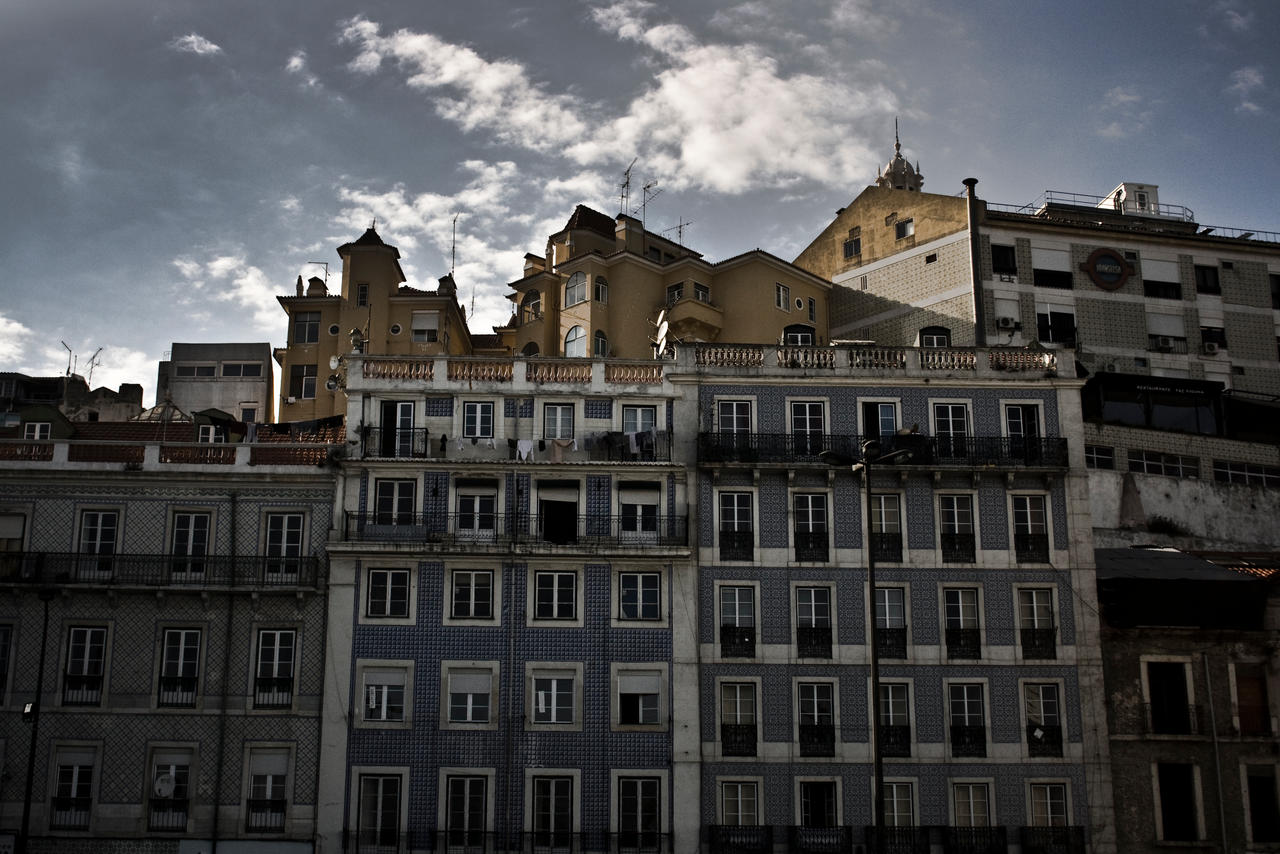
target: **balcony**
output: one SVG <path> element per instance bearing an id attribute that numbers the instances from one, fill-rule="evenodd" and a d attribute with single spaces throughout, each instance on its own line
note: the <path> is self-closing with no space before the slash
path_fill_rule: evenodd
<path id="1" fill-rule="evenodd" d="M 1008 848 L 1006 827 L 944 827 L 944 841 L 943 850 L 944 854 L 1007 854 Z"/>
<path id="2" fill-rule="evenodd" d="M 1015 558 L 1018 563 L 1049 563 L 1049 535 L 1045 533 L 1023 533 L 1019 532 L 1014 535 Z"/>
<path id="3" fill-rule="evenodd" d="M 671 458 L 671 432 L 654 430 L 632 433 L 612 431 L 578 436 L 576 449 L 553 447 L 552 442 L 528 439 L 523 447 L 518 439 L 495 440 L 491 437 L 452 439 L 443 434 L 430 434 L 426 428 L 393 428 L 371 427 L 362 432 L 361 457 L 367 459 L 419 459 L 456 462 L 472 461 L 490 463 L 499 460 L 517 460 L 530 463 L 574 461 L 617 462 L 669 462 Z"/>
<path id="4" fill-rule="evenodd" d="M 291 709 L 293 700 L 293 680 L 291 676 L 281 677 L 255 677 L 254 696 L 254 707 L 260 709 Z"/>
<path id="5" fill-rule="evenodd" d="M 66 706 L 98 706 L 101 702 L 103 678 L 101 674 L 64 674 L 63 681 L 62 704 Z"/>
<path id="6" fill-rule="evenodd" d="M 832 657 L 832 631 L 830 626 L 797 626 L 796 633 L 797 654 L 801 658 L 821 658 L 828 659 Z"/>
<path id="7" fill-rule="evenodd" d="M 983 436 L 942 436 L 908 435 L 881 438 L 882 453 L 908 448 L 912 453 L 911 459 L 898 462 L 899 467 L 910 466 L 974 468 L 1064 468 L 1068 465 L 1066 438 L 1018 438 Z M 820 453 L 829 449 L 856 459 L 863 436 L 852 434 L 803 433 L 701 432 L 699 436 L 698 457 L 700 463 L 740 463 L 821 464 Z"/>
<path id="8" fill-rule="evenodd" d="M 902 535 L 897 531 L 889 532 L 872 532 L 870 536 L 871 556 L 876 562 L 901 562 L 903 554 Z"/>
<path id="9" fill-rule="evenodd" d="M 907 659 L 907 629 L 904 625 L 897 627 L 876 627 L 877 654 L 882 659 Z"/>
<path id="10" fill-rule="evenodd" d="M 799 751 L 801 756 L 831 757 L 835 755 L 835 729 L 833 724 L 810 724 L 800 723 L 799 728 Z"/>
<path id="11" fill-rule="evenodd" d="M 838 827 L 792 826 L 788 829 L 788 851 L 794 854 L 853 854 L 853 842 L 852 827 Z"/>
<path id="12" fill-rule="evenodd" d="M 987 753 L 985 725 L 950 724 L 951 752 L 952 757 L 985 757 Z"/>
<path id="13" fill-rule="evenodd" d="M 249 833 L 282 833 L 285 828 L 285 820 L 287 805 L 287 799 L 257 798 L 248 798 L 246 804 L 246 821 L 245 830 Z"/>
<path id="14" fill-rule="evenodd" d="M 164 798 L 152 797 L 149 802 L 148 821 L 148 830 L 158 832 L 186 832 L 188 817 L 188 798 Z"/>
<path id="15" fill-rule="evenodd" d="M 978 660 L 981 656 L 981 634 L 979 628 L 953 628 L 947 627 L 945 631 L 945 639 L 948 660 Z"/>
<path id="16" fill-rule="evenodd" d="M 51 830 L 88 830 L 89 822 L 92 805 L 92 800 L 88 797 L 72 797 L 56 796 L 51 799 L 51 808 L 49 825 Z"/>
<path id="17" fill-rule="evenodd" d="M 721 561 L 752 561 L 754 557 L 754 550 L 755 532 L 736 530 L 731 531 L 721 530 L 719 536 Z"/>
<path id="18" fill-rule="evenodd" d="M 809 532 L 795 531 L 793 535 L 795 550 L 795 560 L 801 562 L 825 562 L 829 560 L 829 534 L 825 531 Z"/>
<path id="19" fill-rule="evenodd" d="M 684 547 L 687 543 L 687 516 L 662 516 L 638 519 L 634 516 L 534 516 L 528 513 L 500 514 L 473 513 L 441 514 L 384 513 L 349 511 L 345 515 L 345 540 L 352 542 L 397 542 L 434 550 L 499 551 L 522 548 L 534 551 L 573 550 L 597 551 L 603 549 L 642 550 L 655 547 Z"/>
<path id="20" fill-rule="evenodd" d="M 134 586 L 197 589 L 236 587 L 260 589 L 283 588 L 312 588 L 316 586 L 320 561 L 318 557 L 277 557 L 257 555 L 213 555 L 197 557 L 150 554 L 125 554 L 103 555 L 72 553 L 32 552 L 28 553 L 11 553 L 0 556 L 0 585 L 9 583 L 27 585 L 86 585 L 120 587 Z"/>
<path id="21" fill-rule="evenodd" d="M 1024 659 L 1031 659 L 1052 660 L 1056 659 L 1056 629 L 1052 627 L 1042 628 L 1029 628 L 1025 627 L 1020 629 L 1021 652 Z"/>
<path id="22" fill-rule="evenodd" d="M 755 723 L 722 723 L 720 725 L 722 746 L 721 755 L 728 757 L 753 757 L 757 755 L 757 727 Z"/>
<path id="23" fill-rule="evenodd" d="M 1026 725 L 1026 734 L 1028 754 L 1033 757 L 1061 757 L 1063 753 L 1063 737 L 1062 726 L 1057 724 L 1042 724 L 1033 722 Z"/>
<path id="24" fill-rule="evenodd" d="M 878 746 L 882 756 L 898 758 L 911 757 L 911 728 L 909 724 L 888 724 L 880 723 L 878 733 Z"/>
<path id="25" fill-rule="evenodd" d="M 1020 827 L 1020 837 L 1022 854 L 1086 854 L 1084 827 L 1076 826 L 1036 827 Z"/>
<path id="26" fill-rule="evenodd" d="M 940 535 L 943 562 L 958 563 L 974 563 L 976 559 L 976 536 L 972 533 L 944 533 Z"/>
<path id="27" fill-rule="evenodd" d="M 709 829 L 711 854 L 771 854 L 773 847 L 773 839 L 772 826 L 760 825 L 711 825 Z"/>
<path id="28" fill-rule="evenodd" d="M 720 637 L 721 657 L 750 658 L 755 657 L 755 643 L 756 631 L 754 626 L 720 625 Z"/>
<path id="29" fill-rule="evenodd" d="M 922 826 L 887 826 L 883 827 L 867 826 L 864 831 L 868 851 L 877 854 L 931 854 L 930 828 Z"/>
<path id="30" fill-rule="evenodd" d="M 157 701 L 158 706 L 168 708 L 188 708 L 195 707 L 198 687 L 198 676 L 165 676 L 161 675 L 158 680 Z"/>

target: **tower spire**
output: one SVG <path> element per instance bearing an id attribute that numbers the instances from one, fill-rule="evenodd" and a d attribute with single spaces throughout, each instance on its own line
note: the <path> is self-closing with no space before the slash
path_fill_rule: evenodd
<path id="1" fill-rule="evenodd" d="M 876 180 L 876 185 L 887 188 L 914 191 L 921 191 L 923 183 L 923 176 L 919 169 L 918 160 L 915 168 L 902 154 L 900 137 L 899 118 L 895 116 L 894 124 L 895 152 L 888 164 L 882 170 L 878 167 L 878 176 Z"/>

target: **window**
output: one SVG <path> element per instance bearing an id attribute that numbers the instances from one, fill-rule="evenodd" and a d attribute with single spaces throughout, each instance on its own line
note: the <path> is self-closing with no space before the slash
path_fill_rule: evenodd
<path id="1" fill-rule="evenodd" d="M 621 482 L 619 486 L 619 534 L 621 539 L 630 542 L 638 541 L 656 542 L 658 531 L 659 484 L 652 482 Z"/>
<path id="2" fill-rule="evenodd" d="M 1037 304 L 1037 339 L 1042 343 L 1054 343 L 1066 346 L 1076 346 L 1076 332 L 1074 307 L 1042 304 Z"/>
<path id="3" fill-rule="evenodd" d="M 534 850 L 569 850 L 572 843 L 574 828 L 574 779 L 567 776 L 539 776 L 532 777 L 532 804 L 533 844 Z"/>
<path id="4" fill-rule="evenodd" d="M 790 288 L 784 284 L 775 283 L 775 307 L 784 311 L 790 311 Z"/>
<path id="5" fill-rule="evenodd" d="M 1161 281 L 1150 279 L 1144 277 L 1143 284 L 1144 296 L 1149 298 L 1175 300 L 1182 300 L 1182 291 L 1180 281 Z"/>
<path id="6" fill-rule="evenodd" d="M 1017 270 L 1016 250 L 1015 246 L 996 244 L 992 243 L 991 248 L 991 254 L 992 272 L 997 275 L 1011 275 L 1016 276 Z"/>
<path id="7" fill-rule="evenodd" d="M 594 280 L 594 300 L 606 305 L 608 302 L 608 283 L 606 278 L 602 276 L 596 276 Z"/>
<path id="8" fill-rule="evenodd" d="M 938 455 L 945 458 L 967 458 L 968 446 L 966 439 L 968 435 L 968 412 L 967 405 L 962 403 L 934 403 L 933 408 L 934 431 L 937 438 Z"/>
<path id="9" fill-rule="evenodd" d="M 1053 601 L 1053 592 L 1051 588 L 1022 588 L 1017 591 L 1018 599 L 1018 617 L 1021 639 L 1021 648 L 1024 658 L 1049 659 L 1056 659 L 1056 652 Z"/>
<path id="10" fill-rule="evenodd" d="M 909 684 L 883 681 L 880 685 L 878 717 L 879 721 L 878 737 L 879 747 L 883 756 L 894 757 L 909 757 L 911 753 L 911 738 L 909 692 Z"/>
<path id="11" fill-rule="evenodd" d="M 79 574 L 90 577 L 109 577 L 113 571 L 117 543 L 119 516 L 118 511 L 108 510 L 86 510 L 81 513 L 80 540 L 80 553 L 83 557 L 79 563 Z"/>
<path id="12" fill-rule="evenodd" d="M 287 780 L 289 757 L 288 750 L 283 748 L 253 749 L 249 755 L 249 793 L 246 812 L 246 831 L 251 832 L 280 832 L 284 830 L 287 801 Z"/>
<path id="13" fill-rule="evenodd" d="M 1271 303 L 1273 310 L 1280 310 L 1280 274 L 1270 273 L 1269 280 L 1271 299 Z"/>
<path id="14" fill-rule="evenodd" d="M 530 719 L 534 724 L 555 725 L 563 725 L 574 724 L 576 720 L 576 674 L 572 671 L 534 670 L 532 678 L 531 707 Z"/>
<path id="15" fill-rule="evenodd" d="M 895 224 L 895 239 L 901 240 L 913 236 L 915 232 L 913 219 L 898 220 Z"/>
<path id="16" fill-rule="evenodd" d="M 1018 562 L 1034 562 L 1047 563 L 1049 559 L 1049 539 L 1045 503 L 1045 497 L 1041 495 L 1014 495 L 1012 499 L 1014 530 L 1015 557 Z"/>
<path id="17" fill-rule="evenodd" d="M 609 356 L 608 339 L 606 333 L 602 330 L 597 330 L 594 335 L 594 346 L 593 351 L 595 357 L 602 358 Z"/>
<path id="18" fill-rule="evenodd" d="M 627 433 L 637 433 L 655 430 L 656 425 L 656 407 L 652 406 L 623 405 L 622 410 L 622 432 Z"/>
<path id="19" fill-rule="evenodd" d="M 480 851 L 484 850 L 488 817 L 487 798 L 488 778 L 481 776 L 451 776 L 446 777 L 445 799 L 446 844 L 450 849 Z"/>
<path id="20" fill-rule="evenodd" d="M 1066 785 L 1061 783 L 1034 783 L 1029 785 L 1030 805 L 1030 825 L 1037 827 L 1060 827 L 1068 825 L 1067 812 Z"/>
<path id="21" fill-rule="evenodd" d="M 885 815 L 885 824 L 889 827 L 911 827 L 915 825 L 914 812 L 913 784 L 908 782 L 884 782 L 883 796 Z"/>
<path id="22" fill-rule="evenodd" d="M 755 588 L 750 586 L 724 585 L 719 588 L 721 656 L 726 657 L 755 657 L 755 615 L 754 596 Z"/>
<path id="23" fill-rule="evenodd" d="M 585 273 L 581 272 L 576 272 L 570 276 L 565 285 L 565 306 L 568 307 L 586 301 L 586 288 L 587 278 Z"/>
<path id="24" fill-rule="evenodd" d="M 357 292 L 356 303 L 358 307 L 364 307 L 369 305 L 369 285 L 366 283 L 361 283 L 357 285 Z"/>
<path id="25" fill-rule="evenodd" d="M 1115 470 L 1115 452 L 1113 447 L 1097 445 L 1085 445 L 1085 460 L 1087 468 L 1102 470 Z"/>
<path id="26" fill-rule="evenodd" d="M 1247 800 L 1249 823 L 1249 840 L 1256 844 L 1280 842 L 1280 802 L 1277 798 L 1276 771 L 1274 765 L 1250 765 L 1246 767 Z"/>
<path id="27" fill-rule="evenodd" d="M 807 299 L 807 310 L 808 320 L 813 323 L 816 323 L 816 300 L 812 297 Z"/>
<path id="28" fill-rule="evenodd" d="M 796 612 L 795 620 L 797 653 L 799 657 L 816 658 L 832 658 L 831 588 L 826 586 L 801 586 L 795 588 Z"/>
<path id="29" fill-rule="evenodd" d="M 1221 294 L 1218 268 L 1214 266 L 1202 265 L 1194 265 L 1194 275 L 1197 294 L 1217 295 Z"/>
<path id="30" fill-rule="evenodd" d="M 1213 460 L 1213 474 L 1215 482 L 1226 483 L 1246 484 L 1273 488 L 1280 487 L 1280 466 L 1269 466 L 1251 463 L 1233 461 Z"/>
<path id="31" fill-rule="evenodd" d="M 408 569 L 369 569 L 367 578 L 366 616 L 376 618 L 407 618 L 409 614 L 409 598 L 410 574 Z"/>
<path id="32" fill-rule="evenodd" d="M 10 661 L 13 645 L 13 625 L 0 625 L 0 705 L 4 702 L 6 690 L 9 683 Z"/>
<path id="33" fill-rule="evenodd" d="M 367 723 L 400 723 L 405 721 L 405 706 L 407 673 L 404 667 L 381 667 L 371 666 L 364 668 L 362 673 L 363 699 L 363 721 Z"/>
<path id="34" fill-rule="evenodd" d="M 877 634 L 878 654 L 881 658 L 902 659 L 907 658 L 907 627 L 905 619 L 905 589 L 900 587 L 877 587 L 874 592 L 875 612 L 875 629 Z"/>
<path id="35" fill-rule="evenodd" d="M 946 588 L 944 592 L 945 639 L 948 659 L 962 659 L 969 660 L 981 658 L 981 648 L 978 593 L 977 588 Z"/>
<path id="36" fill-rule="evenodd" d="M 1063 752 L 1063 735 L 1059 686 L 1055 683 L 1029 683 L 1023 685 L 1023 704 L 1026 727 L 1026 738 L 1029 755 L 1035 757 L 1061 757 Z"/>
<path id="37" fill-rule="evenodd" d="M 575 572 L 544 571 L 535 573 L 535 618 L 539 620 L 575 620 L 577 616 L 577 576 Z"/>
<path id="38" fill-rule="evenodd" d="M 798 711 L 798 731 L 799 751 L 801 756 L 835 756 L 834 687 L 831 682 L 799 682 L 796 687 Z"/>
<path id="39" fill-rule="evenodd" d="M 384 846 L 391 850 L 398 850 L 400 842 L 399 833 L 401 806 L 401 777 L 397 775 L 384 775 L 362 774 L 359 779 L 359 797 L 357 839 L 361 850 L 381 850 Z"/>
<path id="40" fill-rule="evenodd" d="M 662 826 L 661 791 L 661 779 L 654 777 L 618 777 L 617 816 L 618 846 L 620 850 L 659 851 L 659 834 Z"/>
<path id="41" fill-rule="evenodd" d="M 1051 249 L 1032 246 L 1031 252 L 1033 283 L 1038 287 L 1069 289 L 1073 288 L 1073 273 L 1069 251 L 1065 249 Z"/>
<path id="42" fill-rule="evenodd" d="M 721 782 L 721 823 L 730 826 L 755 826 L 759 824 L 758 809 L 757 784 L 753 782 L 731 782 Z"/>
<path id="43" fill-rule="evenodd" d="M 544 404 L 544 439 L 572 439 L 574 434 L 574 406 L 570 404 Z"/>
<path id="44" fill-rule="evenodd" d="M 584 357 L 587 355 L 586 350 L 586 333 L 582 327 L 575 325 L 569 329 L 565 337 L 564 352 L 565 357 Z"/>
<path id="45" fill-rule="evenodd" d="M 257 663 L 254 688 L 254 707 L 259 708 L 288 709 L 293 704 L 293 680 L 296 637 L 296 631 L 292 629 L 262 629 L 258 634 Z"/>
<path id="46" fill-rule="evenodd" d="M 862 250 L 860 238 L 851 238 L 844 241 L 843 246 L 843 253 L 846 260 L 860 255 Z"/>
<path id="47" fill-rule="evenodd" d="M 954 827 L 990 827 L 989 789 L 987 783 L 953 783 L 952 788 Z"/>
<path id="48" fill-rule="evenodd" d="M 1192 734 L 1199 730 L 1194 708 L 1190 705 L 1187 678 L 1187 663 L 1180 661 L 1146 661 L 1147 690 L 1150 732 L 1158 734 Z"/>
<path id="49" fill-rule="evenodd" d="M 491 724 L 495 703 L 494 691 L 495 679 L 494 668 L 459 667 L 446 665 L 445 673 L 447 702 L 447 722 L 452 725 L 487 725 Z"/>
<path id="50" fill-rule="evenodd" d="M 619 620 L 661 620 L 660 590 L 661 586 L 661 574 L 656 572 L 624 572 L 619 575 L 619 597 L 618 610 Z"/>
<path id="51" fill-rule="evenodd" d="M 252 406 L 246 406 L 242 405 L 240 411 L 240 420 L 245 423 L 254 423 L 256 420 L 256 407 Z"/>
<path id="52" fill-rule="evenodd" d="M 413 401 L 399 401 L 390 400 L 380 402 L 380 423 L 376 435 L 379 455 L 387 457 L 408 457 L 425 454 L 425 448 L 420 445 L 415 447 L 415 407 Z M 425 430 L 418 441 L 425 442 Z"/>
<path id="53" fill-rule="evenodd" d="M 1160 762 L 1157 766 L 1157 779 L 1160 808 L 1159 814 L 1161 830 L 1159 838 L 1168 841 L 1195 841 L 1200 839 L 1197 818 L 1197 807 L 1195 769 L 1192 764 Z"/>
<path id="54" fill-rule="evenodd" d="M 899 562 L 903 559 L 902 545 L 900 496 L 896 494 L 872 494 L 870 507 L 871 511 L 870 550 L 876 561 Z"/>
<path id="55" fill-rule="evenodd" d="M 709 304 L 711 301 L 711 294 L 710 287 L 701 283 L 693 282 L 693 288 L 694 300 Z"/>
<path id="56" fill-rule="evenodd" d="M 490 620 L 494 618 L 494 593 L 493 572 L 489 570 L 453 570 L 452 575 L 452 584 L 451 615 L 453 619 Z"/>
<path id="57" fill-rule="evenodd" d="M 1258 662 L 1235 662 L 1234 668 L 1235 700 L 1239 734 L 1246 736 L 1268 736 L 1272 734 L 1271 713 L 1267 683 L 1266 664 Z"/>
<path id="58" fill-rule="evenodd" d="M 148 830 L 162 832 L 184 832 L 187 828 L 190 787 L 191 750 L 178 749 L 157 749 L 152 756 L 148 804 Z"/>
<path id="59" fill-rule="evenodd" d="M 225 442 L 225 437 L 217 425 L 206 424 L 198 425 L 197 438 L 197 443 L 216 443 Z"/>
<path id="60" fill-rule="evenodd" d="M 948 687 L 951 752 L 952 757 L 986 757 L 986 742 L 983 685 L 974 683 L 950 683 Z"/>
<path id="61" fill-rule="evenodd" d="M 616 676 L 618 689 L 617 721 L 620 726 L 653 727 L 661 724 L 660 699 L 662 695 L 663 674 L 659 671 L 618 670 Z"/>
<path id="62" fill-rule="evenodd" d="M 494 406 L 492 402 L 464 402 L 463 407 L 463 436 L 467 438 L 492 438 L 494 434 Z"/>
<path id="63" fill-rule="evenodd" d="M 862 431 L 866 439 L 880 439 L 893 436 L 897 429 L 897 406 L 891 402 L 862 402 Z"/>
<path id="64" fill-rule="evenodd" d="M 96 755 L 90 747 L 61 747 L 56 749 L 56 777 L 50 812 L 50 830 L 89 830 L 92 807 L 92 788 Z"/>
<path id="65" fill-rule="evenodd" d="M 827 527 L 827 495 L 823 493 L 801 493 L 793 496 L 794 516 L 795 560 L 800 561 L 827 561 L 829 557 L 829 539 Z"/>
<path id="66" fill-rule="evenodd" d="M 198 690 L 201 643 L 201 631 L 197 629 L 165 629 L 163 633 L 160 671 L 157 693 L 157 705 L 161 707 L 195 707 Z"/>
<path id="67" fill-rule="evenodd" d="M 178 577 L 197 576 L 205 571 L 211 521 L 211 515 L 206 512 L 182 512 L 174 512 L 171 545 L 171 572 Z"/>
<path id="68" fill-rule="evenodd" d="M 1201 326 L 1200 329 L 1201 338 L 1205 354 L 1210 355 L 1213 348 L 1224 349 L 1228 347 L 1224 328 L 1220 327 L 1215 327 Z"/>
<path id="69" fill-rule="evenodd" d="M 796 455 L 816 456 L 825 448 L 825 407 L 822 401 L 793 401 L 790 405 L 790 426 Z"/>
<path id="70" fill-rule="evenodd" d="M 719 515 L 720 559 L 724 561 L 733 560 L 753 560 L 754 540 L 752 502 L 752 492 L 726 492 L 719 493 Z"/>
<path id="71" fill-rule="evenodd" d="M 919 334 L 921 348 L 945 348 L 951 346 L 951 337 L 949 329 L 945 327 L 935 326 L 922 328 Z"/>
<path id="72" fill-rule="evenodd" d="M 667 287 L 666 291 L 667 307 L 673 306 L 678 302 L 683 299 L 684 295 L 683 283 L 675 283 Z"/>
<path id="73" fill-rule="evenodd" d="M 945 494 L 939 496 L 940 542 L 943 562 L 972 563 L 976 561 L 976 542 L 973 511 L 973 496 L 969 494 Z"/>
<path id="74" fill-rule="evenodd" d="M 43 441 L 50 439 L 51 429 L 51 422 L 28 422 L 24 424 L 24 439 L 30 441 Z"/>
<path id="75" fill-rule="evenodd" d="M 1199 478 L 1199 458 L 1190 456 L 1137 449 L 1129 449 L 1128 454 L 1129 471 L 1133 472 L 1189 478 Z"/>
<path id="76" fill-rule="evenodd" d="M 314 399 L 316 395 L 317 366 L 313 364 L 307 365 L 296 364 L 291 366 L 289 392 L 289 396 L 298 399 Z"/>
<path id="77" fill-rule="evenodd" d="M 457 509 L 456 535 L 460 540 L 483 541 L 492 541 L 496 539 L 496 489 L 489 489 L 482 492 L 460 491 L 457 496 Z M 469 491 L 477 487 L 467 487 Z"/>
<path id="78" fill-rule="evenodd" d="M 419 343 L 433 343 L 439 341 L 439 316 L 438 312 L 422 311 L 414 311 L 411 317 L 411 341 Z"/>
<path id="79" fill-rule="evenodd" d="M 293 344 L 314 343 L 318 341 L 318 336 L 320 317 L 320 312 L 298 312 L 293 315 Z"/>
<path id="80" fill-rule="evenodd" d="M 215 365 L 178 365 L 176 368 L 176 376 L 180 378 L 211 378 L 215 377 L 217 372 Z"/>
<path id="81" fill-rule="evenodd" d="M 802 324 L 789 325 L 784 329 L 783 342 L 785 346 L 812 346 L 814 343 L 814 333 L 813 328 Z"/>
<path id="82" fill-rule="evenodd" d="M 97 706 L 101 703 L 107 634 L 107 629 L 103 627 L 71 627 L 69 631 L 62 700 L 63 705 L 84 706 Z"/>
<path id="83" fill-rule="evenodd" d="M 268 581 L 279 583 L 298 578 L 302 556 L 302 540 L 304 517 L 302 513 L 269 513 L 266 518 L 266 571 Z"/>
<path id="84" fill-rule="evenodd" d="M 720 687 L 721 719 L 720 728 L 722 756 L 756 756 L 757 749 L 756 684 L 749 682 L 723 682 Z"/>
<path id="85" fill-rule="evenodd" d="M 250 362 L 248 363 L 224 363 L 222 366 L 222 377 L 260 377 L 262 374 L 262 364 L 257 362 Z"/>

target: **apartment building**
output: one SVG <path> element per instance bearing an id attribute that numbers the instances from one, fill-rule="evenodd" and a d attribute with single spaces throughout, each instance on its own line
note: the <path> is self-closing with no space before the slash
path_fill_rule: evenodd
<path id="1" fill-rule="evenodd" d="M 273 421 L 275 402 L 271 346 L 267 343 L 175 343 L 171 344 L 170 358 L 159 363 L 156 390 L 156 404 L 168 403 L 189 414 L 215 409 L 242 423 L 265 423 Z"/>

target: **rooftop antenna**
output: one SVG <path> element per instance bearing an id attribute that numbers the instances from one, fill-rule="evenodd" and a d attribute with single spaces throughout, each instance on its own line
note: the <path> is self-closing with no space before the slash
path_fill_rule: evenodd
<path id="1" fill-rule="evenodd" d="M 73 351 L 65 341 L 60 341 L 61 345 L 68 351 L 68 362 L 66 372 L 66 376 L 70 376 L 72 372 Z"/>
<path id="2" fill-rule="evenodd" d="M 325 275 L 324 279 L 327 286 L 329 275 L 329 262 L 325 261 L 310 261 L 306 263 L 317 265 L 320 265 L 324 267 Z"/>
<path id="3" fill-rule="evenodd" d="M 638 160 L 637 156 L 626 169 L 623 174 L 623 181 L 620 185 L 620 194 L 619 213 L 626 213 L 628 208 L 632 169 Z"/>
<path id="4" fill-rule="evenodd" d="M 93 371 L 96 366 L 101 365 L 101 361 L 99 356 L 103 348 L 99 347 L 90 358 L 87 364 L 88 371 L 86 381 L 90 388 L 92 388 L 92 377 Z"/>
<path id="5" fill-rule="evenodd" d="M 642 187 L 642 203 L 640 207 L 632 210 L 631 214 L 640 213 L 642 226 L 645 225 L 647 210 L 647 204 L 662 193 L 662 189 L 657 187 L 657 180 L 651 180 Z"/>
<path id="6" fill-rule="evenodd" d="M 692 221 L 684 221 L 682 217 L 678 220 L 678 225 L 667 229 L 660 233 L 665 235 L 675 231 L 677 234 L 677 243 L 683 246 L 683 239 L 684 229 L 694 224 Z"/>
<path id="7" fill-rule="evenodd" d="M 452 276 L 455 270 L 456 260 L 456 226 L 458 218 L 461 214 L 455 213 L 452 222 L 451 258 L 450 275 Z"/>

